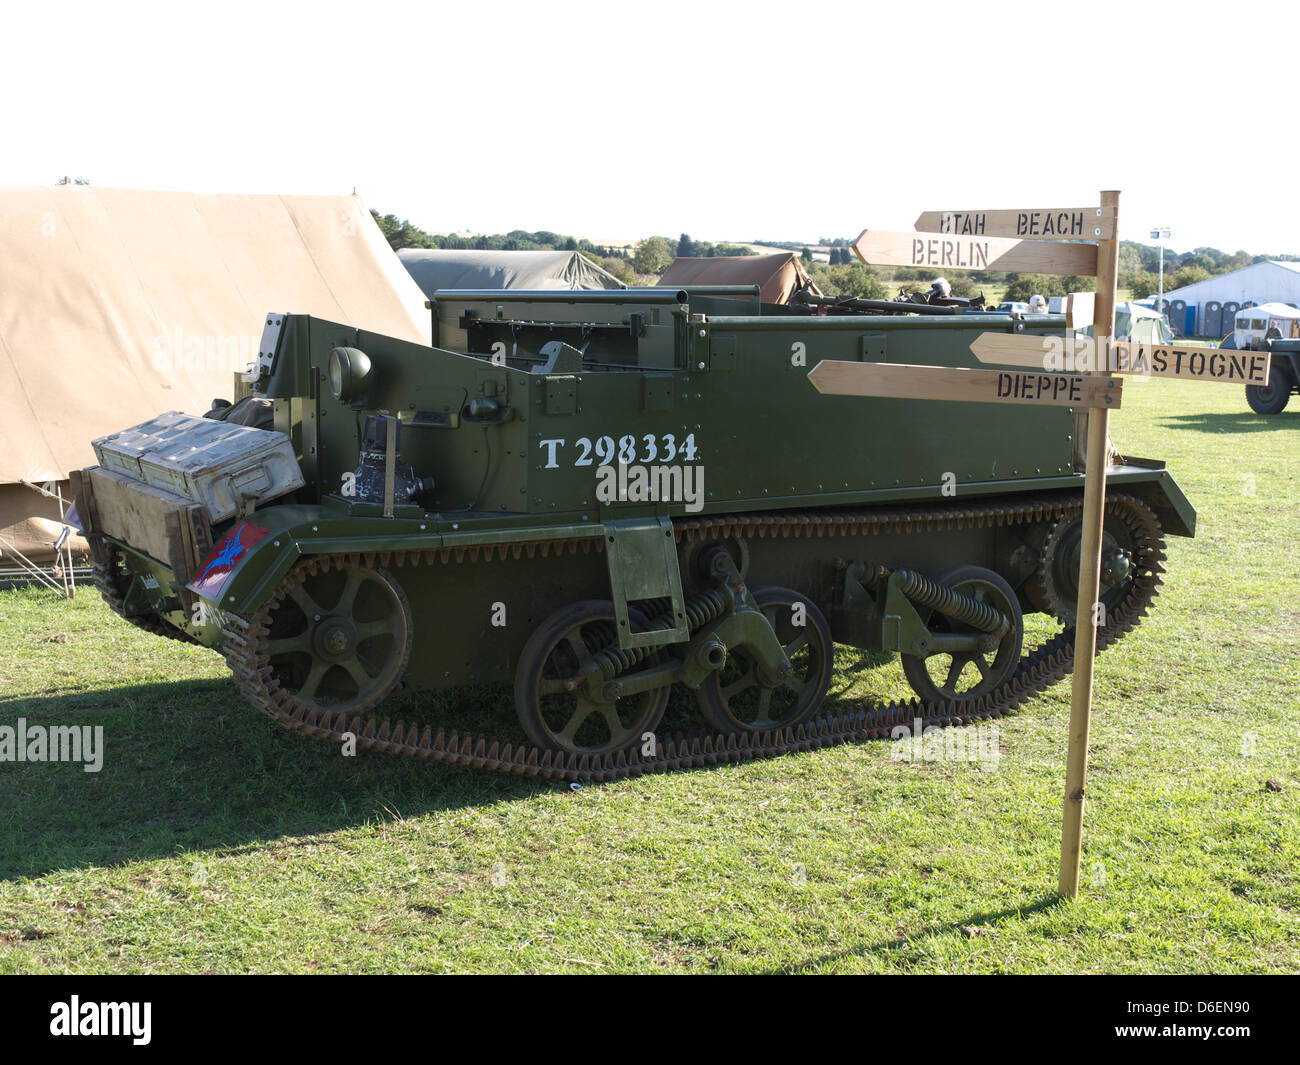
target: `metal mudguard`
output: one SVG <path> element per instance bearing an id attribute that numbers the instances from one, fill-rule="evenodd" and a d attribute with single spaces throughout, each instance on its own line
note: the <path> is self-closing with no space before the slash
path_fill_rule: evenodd
<path id="1" fill-rule="evenodd" d="M 1187 537 L 1195 536 L 1196 511 L 1162 461 L 1128 457 L 1122 465 L 1109 469 L 1106 482 L 1109 489 L 1121 489 L 1140 498 L 1156 512 L 1162 527 L 1168 534 Z"/>
<path id="2" fill-rule="evenodd" d="M 189 588 L 214 607 L 247 615 L 261 604 L 302 556 L 345 552 L 394 552 L 602 535 L 603 526 L 596 523 L 549 525 L 539 522 L 493 529 L 488 521 L 436 519 L 355 517 L 332 507 L 288 504 L 259 510 L 245 521 L 235 523 L 215 546 Z M 1162 462 L 1133 458 L 1107 472 L 1108 487 L 1138 496 L 1154 510 L 1168 534 L 1191 537 L 1195 535 L 1196 511 Z"/>
<path id="3" fill-rule="evenodd" d="M 600 537 L 603 528 L 599 523 L 517 524 L 518 515 L 399 517 L 357 516 L 332 506 L 287 504 L 259 510 L 246 520 L 234 523 L 218 542 L 188 588 L 218 610 L 251 614 L 267 599 L 297 561 L 306 556 L 341 553 L 378 554 L 580 538 Z"/>

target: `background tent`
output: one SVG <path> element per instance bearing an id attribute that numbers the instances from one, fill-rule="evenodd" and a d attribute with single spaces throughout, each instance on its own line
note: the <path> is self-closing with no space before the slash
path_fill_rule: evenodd
<path id="1" fill-rule="evenodd" d="M 1171 329 L 1163 315 L 1153 309 L 1133 302 L 1115 304 L 1116 321 L 1114 335 L 1132 342 L 1162 345 L 1173 344 L 1175 339 Z"/>
<path id="2" fill-rule="evenodd" d="M 403 248 L 398 253 L 399 259 L 428 299 L 439 289 L 617 289 L 627 287 L 614 276 L 576 251 L 510 251 Z"/>
<path id="3" fill-rule="evenodd" d="M 660 286 L 721 285 L 760 285 L 760 301 L 773 304 L 786 304 L 795 290 L 808 282 L 809 278 L 798 257 L 790 252 L 769 255 L 677 258 L 659 280 Z"/>
<path id="4" fill-rule="evenodd" d="M 423 299 L 357 196 L 216 195 L 64 186 L 0 190 L 0 534 L 30 557 L 53 557 L 47 544 L 57 536 L 56 505 L 21 483 L 62 482 L 69 470 L 95 462 L 89 441 L 171 409 L 203 414 L 215 397 L 231 398 L 233 374 L 255 359 L 265 314 L 270 311 L 305 313 L 427 344 L 430 329 Z"/>

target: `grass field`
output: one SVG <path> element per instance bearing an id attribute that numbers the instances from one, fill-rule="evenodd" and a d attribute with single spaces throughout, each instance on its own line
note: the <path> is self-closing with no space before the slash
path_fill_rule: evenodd
<path id="1" fill-rule="evenodd" d="M 284 732 L 241 702 L 212 653 L 150 638 L 120 622 L 87 590 L 69 604 L 38 591 L 0 592 L 0 724 L 102 724 L 107 752 L 99 774 L 74 765 L 0 764 L 0 972 L 654 971 L 663 972 L 1294 972 L 1300 969 L 1300 551 L 1300 409 L 1267 420 L 1249 413 L 1239 388 L 1163 382 L 1130 385 L 1112 431 L 1122 452 L 1165 458 L 1200 512 L 1198 538 L 1171 541 L 1165 590 L 1147 624 L 1099 660 L 1082 897 L 1074 904 L 1055 898 L 1069 685 L 1059 685 L 987 734 L 954 733 L 998 759 L 901 761 L 892 743 L 875 742 L 756 763 L 572 790 L 373 756 L 342 759 L 333 748 Z M 839 704 L 906 693 L 897 664 L 851 672 L 855 656 L 844 653 L 833 690 Z"/>

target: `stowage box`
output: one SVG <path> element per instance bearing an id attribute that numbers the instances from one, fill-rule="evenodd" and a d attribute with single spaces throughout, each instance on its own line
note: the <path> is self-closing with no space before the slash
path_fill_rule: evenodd
<path id="1" fill-rule="evenodd" d="M 100 465 L 204 505 L 211 522 L 219 522 L 237 515 L 241 497 L 255 498 L 260 505 L 301 488 L 305 483 L 289 437 L 282 433 L 203 418 L 173 411 L 92 442 Z"/>

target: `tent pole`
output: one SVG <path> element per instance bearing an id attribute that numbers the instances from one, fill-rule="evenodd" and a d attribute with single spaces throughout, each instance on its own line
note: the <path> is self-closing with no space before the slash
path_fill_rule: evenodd
<path id="1" fill-rule="evenodd" d="M 58 583 L 37 564 L 28 558 L 15 546 L 4 537 L 0 537 L 0 547 L 9 552 L 18 563 L 21 569 L 56 592 L 65 592 Z"/>

